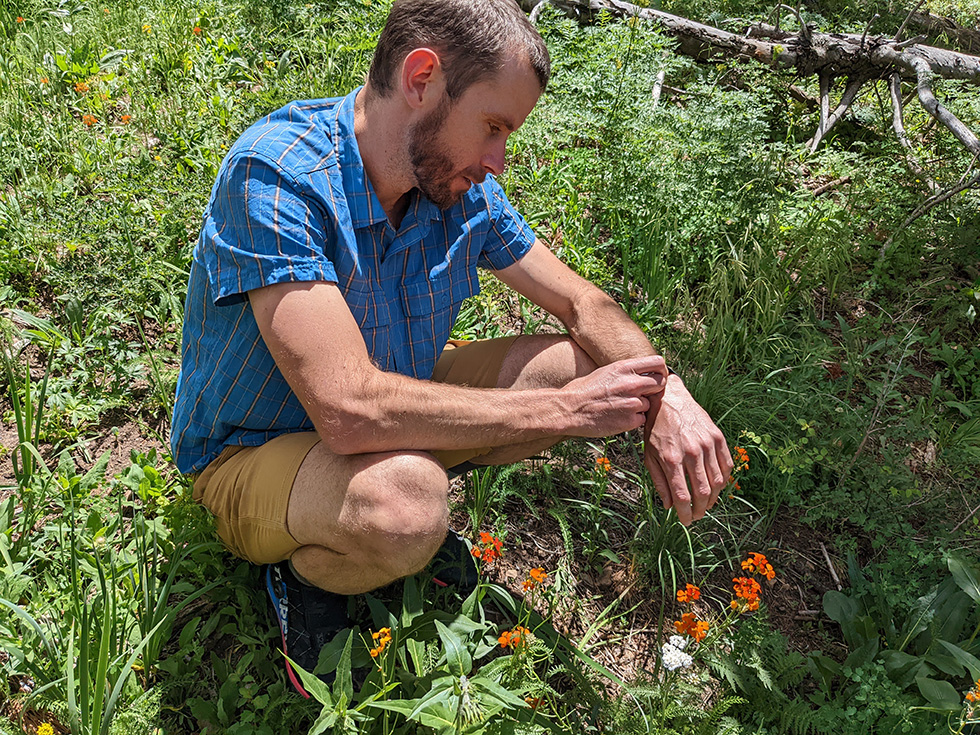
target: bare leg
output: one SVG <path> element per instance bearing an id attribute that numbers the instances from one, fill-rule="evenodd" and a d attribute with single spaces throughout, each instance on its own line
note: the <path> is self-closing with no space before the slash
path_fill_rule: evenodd
<path id="1" fill-rule="evenodd" d="M 561 387 L 575 378 L 589 374 L 597 368 L 596 363 L 570 337 L 559 335 L 524 335 L 515 340 L 502 365 L 496 387 L 516 390 L 543 387 Z M 563 435 L 534 441 L 496 447 L 490 453 L 473 458 L 473 463 L 480 465 L 496 465 L 512 463 L 536 454 L 563 440 Z"/>
<path id="2" fill-rule="evenodd" d="M 292 535 L 302 545 L 291 557 L 297 572 L 308 581 L 327 590 L 342 594 L 354 594 L 371 590 L 422 569 L 436 552 L 444 539 L 448 525 L 448 481 L 444 470 L 434 458 L 423 452 L 383 453 L 366 455 L 340 456 L 330 453 L 321 442 L 313 448 L 301 466 L 294 483 L 287 513 L 287 524 Z"/>

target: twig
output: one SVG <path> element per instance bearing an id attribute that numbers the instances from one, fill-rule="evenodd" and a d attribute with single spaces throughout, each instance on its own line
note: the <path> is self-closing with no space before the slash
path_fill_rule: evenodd
<path id="1" fill-rule="evenodd" d="M 971 518 L 980 511 L 980 505 L 975 508 L 964 518 L 952 529 L 951 533 L 955 533 Z"/>
<path id="2" fill-rule="evenodd" d="M 901 42 L 893 43 L 893 47 L 900 50 L 921 42 L 928 39 L 925 35 L 918 35 L 914 37 Z"/>
<path id="3" fill-rule="evenodd" d="M 980 183 L 980 172 L 974 177 L 955 186 L 928 199 L 909 215 L 906 219 L 888 239 L 882 246 L 879 252 L 878 263 L 883 259 L 887 250 L 891 247 L 898 235 L 917 219 L 923 216 L 937 206 L 948 200 L 960 192 L 970 188 Z"/>
<path id="4" fill-rule="evenodd" d="M 836 585 L 838 591 L 842 590 L 843 585 L 833 565 L 828 552 L 822 541 L 819 545 L 833 580 Z"/>
<path id="5" fill-rule="evenodd" d="M 868 22 L 865 28 L 861 38 L 860 46 L 862 49 L 864 48 L 867 35 L 872 25 L 876 20 L 880 18 L 880 14 L 875 13 L 872 17 Z"/>
<path id="6" fill-rule="evenodd" d="M 894 39 L 896 42 L 900 41 L 901 35 L 912 17 L 926 1 L 924 0 L 920 0 L 918 4 L 910 11 L 896 33 Z"/>
<path id="7" fill-rule="evenodd" d="M 816 197 L 841 185 L 850 183 L 852 177 L 848 176 L 844 176 L 822 185 L 813 190 L 813 195 Z"/>

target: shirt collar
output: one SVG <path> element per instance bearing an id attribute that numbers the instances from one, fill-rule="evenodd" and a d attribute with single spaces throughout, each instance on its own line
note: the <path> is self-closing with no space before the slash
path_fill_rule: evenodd
<path id="1" fill-rule="evenodd" d="M 356 229 L 387 221 L 387 216 L 378 199 L 365 171 L 354 131 L 354 112 L 355 98 L 361 86 L 345 96 L 337 105 L 334 123 L 333 136 L 352 222 Z"/>

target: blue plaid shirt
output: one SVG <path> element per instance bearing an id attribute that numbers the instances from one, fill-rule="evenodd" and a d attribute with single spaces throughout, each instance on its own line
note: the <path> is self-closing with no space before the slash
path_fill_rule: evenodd
<path id="1" fill-rule="evenodd" d="M 517 262 L 530 248 L 535 237 L 524 219 L 512 208 L 499 184 L 489 176 L 482 185 L 472 185 L 458 204 L 443 212 L 416 192 L 397 232 L 392 228 L 365 173 L 354 133 L 354 92 L 343 98 L 294 102 L 256 123 L 236 141 L 221 167 L 204 215 L 203 226 L 191 265 L 182 338 L 182 360 L 173 419 L 172 448 L 176 464 L 183 473 L 201 471 L 229 445 L 257 446 L 283 433 L 313 429 L 312 422 L 282 376 L 261 337 L 246 294 L 250 290 L 282 282 L 324 281 L 337 283 L 359 327 L 371 357 L 380 369 L 428 380 L 464 299 L 479 292 L 477 266 L 498 270 Z"/>

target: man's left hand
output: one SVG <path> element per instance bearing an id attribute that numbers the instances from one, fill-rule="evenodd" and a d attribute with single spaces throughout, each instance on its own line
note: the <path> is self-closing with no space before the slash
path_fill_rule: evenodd
<path id="1" fill-rule="evenodd" d="M 724 436 L 701 406 L 696 402 L 678 377 L 671 375 L 663 393 L 650 396 L 650 407 L 645 428 L 645 463 L 665 508 L 674 508 L 681 523 L 687 526 L 693 521 L 701 519 L 714 504 L 731 477 L 733 462 Z"/>

